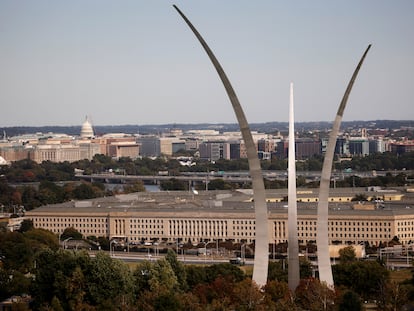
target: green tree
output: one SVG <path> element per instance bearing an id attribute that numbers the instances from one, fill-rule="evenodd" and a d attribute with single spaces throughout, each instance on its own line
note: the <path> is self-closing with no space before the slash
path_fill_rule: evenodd
<path id="1" fill-rule="evenodd" d="M 355 292 L 360 294 L 363 299 L 368 299 L 375 298 L 379 290 L 379 285 L 388 281 L 389 277 L 389 271 L 379 263 L 374 261 L 354 261 L 350 262 L 342 263 L 332 266 L 335 284 L 338 286 L 343 286 Z"/>
<path id="2" fill-rule="evenodd" d="M 86 287 L 86 297 L 89 302 L 102 310 L 106 309 L 107 310 L 122 310 L 131 304 L 133 291 L 133 277 L 127 265 L 120 261 L 113 259 L 103 252 L 98 252 L 94 260 L 90 261 L 88 268 L 84 272 Z"/>
<path id="3" fill-rule="evenodd" d="M 81 240 L 83 237 L 81 233 L 73 227 L 69 227 L 65 229 L 61 235 L 61 240 L 65 240 L 66 239 L 71 238 L 75 240 Z"/>
<path id="4" fill-rule="evenodd" d="M 11 269 L 4 269 L 0 264 L 0 301 L 14 295 L 18 295 L 27 294 L 30 292 L 31 284 L 31 279 L 24 274 L 18 271 Z"/>
<path id="5" fill-rule="evenodd" d="M 89 183 L 81 183 L 81 184 L 75 187 L 73 191 L 73 195 L 75 199 L 82 200 L 96 198 L 97 196 L 92 185 Z"/>
<path id="6" fill-rule="evenodd" d="M 77 265 L 78 257 L 81 256 L 81 252 L 75 253 L 61 250 L 55 251 L 49 249 L 45 249 L 36 255 L 36 265 L 35 274 L 32 291 L 33 296 L 36 297 L 34 304 L 36 309 L 41 306 L 50 305 L 54 299 L 59 301 L 59 304 L 63 304 L 69 300 L 66 294 L 67 292 L 67 283 Z M 89 257 L 85 257 L 82 261 L 88 260 Z"/>
<path id="7" fill-rule="evenodd" d="M 338 307 L 340 311 L 362 311 L 362 304 L 361 299 L 358 294 L 350 290 L 349 290 L 347 291 L 346 291 L 344 295 L 343 295 Z"/>
<path id="8" fill-rule="evenodd" d="M 199 284 L 205 283 L 207 279 L 206 275 L 206 271 L 205 267 L 197 265 L 185 265 L 186 275 L 186 281 L 190 289 L 192 289 Z"/>
<path id="9" fill-rule="evenodd" d="M 22 222 L 20 227 L 18 231 L 22 233 L 24 233 L 25 232 L 33 229 L 33 221 L 28 219 L 24 219 Z"/>
<path id="10" fill-rule="evenodd" d="M 134 282 L 134 286 L 135 296 L 139 296 L 142 292 L 150 290 L 150 286 L 149 282 L 150 278 L 150 273 L 153 269 L 153 267 L 154 263 L 147 261 L 143 261 L 138 263 L 133 273 Z"/>
<path id="11" fill-rule="evenodd" d="M 208 189 L 211 190 L 227 190 L 232 189 L 232 185 L 230 183 L 226 182 L 222 179 L 214 179 L 210 181 L 209 181 L 208 185 Z"/>
<path id="12" fill-rule="evenodd" d="M 212 282 L 218 278 L 220 276 L 224 278 L 230 282 L 238 282 L 244 279 L 245 275 L 243 271 L 237 266 L 233 265 L 229 263 L 221 263 L 219 264 L 212 265 L 206 267 L 206 280 L 208 283 Z"/>
<path id="13" fill-rule="evenodd" d="M 30 244 L 30 242 L 22 233 L 15 231 L 17 232 L 10 232 L 0 233 L 0 256 L 3 266 L 7 270 L 14 270 L 26 273 L 31 270 L 33 266 L 34 252 Z"/>
<path id="14" fill-rule="evenodd" d="M 30 245 L 35 254 L 39 251 L 46 249 L 56 250 L 59 248 L 59 244 L 57 236 L 50 231 L 40 228 L 35 228 L 24 232 L 23 235 Z"/>
<path id="15" fill-rule="evenodd" d="M 163 180 L 160 184 L 161 189 L 167 191 L 171 191 L 178 190 L 182 191 L 183 190 L 188 190 L 188 184 L 175 178 L 171 178 L 171 179 L 164 181 Z"/>
<path id="16" fill-rule="evenodd" d="M 269 262 L 268 269 L 268 281 L 272 281 L 272 280 L 281 282 L 282 281 L 287 283 L 288 279 L 288 272 L 287 267 L 286 260 L 279 260 L 281 261 L 272 262 L 274 261 Z"/>
<path id="17" fill-rule="evenodd" d="M 142 181 L 138 181 L 132 184 L 128 184 L 123 186 L 124 193 L 144 192 L 146 191 L 146 189 Z"/>
<path id="18" fill-rule="evenodd" d="M 47 181 L 42 181 L 40 185 L 39 186 L 38 196 L 39 200 L 42 204 L 53 204 L 60 203 L 64 201 L 64 193 L 63 189 L 51 182 Z"/>
<path id="19" fill-rule="evenodd" d="M 356 260 L 356 254 L 355 250 L 353 246 L 348 246 L 339 250 L 339 259 L 340 263 L 347 263 L 352 262 Z"/>
<path id="20" fill-rule="evenodd" d="M 149 278 L 148 283 L 150 287 L 150 290 L 156 293 L 160 291 L 166 291 L 170 292 L 179 288 L 179 284 L 176 276 L 168 261 L 164 258 L 158 260 L 151 268 L 149 272 Z"/>
<path id="21" fill-rule="evenodd" d="M 179 261 L 178 261 L 176 253 L 170 249 L 169 248 L 165 257 L 166 260 L 170 265 L 172 269 L 173 270 L 179 284 L 181 290 L 186 291 L 188 288 L 186 270 L 183 264 Z"/>

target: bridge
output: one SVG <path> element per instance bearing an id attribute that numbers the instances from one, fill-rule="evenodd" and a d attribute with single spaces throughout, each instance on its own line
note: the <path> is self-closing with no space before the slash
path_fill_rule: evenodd
<path id="1" fill-rule="evenodd" d="M 146 183 L 158 184 L 160 182 L 169 180 L 173 178 L 179 180 L 193 183 L 197 183 L 208 182 L 212 180 L 219 179 L 223 179 L 229 182 L 244 183 L 251 182 L 251 178 L 248 174 L 243 176 L 244 175 L 219 175 L 207 173 L 197 173 L 185 174 L 177 176 L 169 175 L 118 175 L 110 173 L 103 173 L 99 174 L 89 174 L 91 175 L 76 174 L 75 177 L 82 180 L 87 180 L 92 182 L 99 181 L 109 183 L 119 182 L 124 183 L 139 181 Z"/>
<path id="2" fill-rule="evenodd" d="M 211 172 L 184 172 L 179 175 L 169 175 L 163 172 L 156 175 L 126 175 L 116 174 L 112 172 L 85 175 L 80 173 L 74 175 L 75 177 L 81 180 L 87 180 L 92 182 L 97 181 L 108 183 L 127 183 L 137 181 L 141 181 L 150 184 L 158 184 L 162 181 L 166 181 L 173 178 L 182 181 L 194 183 L 207 183 L 212 180 L 218 179 L 222 179 L 228 182 L 239 183 L 251 183 L 251 178 L 248 171 L 227 172 L 221 171 L 213 171 Z M 395 175 L 403 172 L 407 174 L 413 173 L 411 171 L 369 171 L 365 172 L 347 171 L 342 171 L 332 172 L 331 177 L 332 180 L 342 180 L 347 177 L 352 176 L 357 176 L 363 178 L 369 177 L 384 176 L 388 173 Z M 263 178 L 269 180 L 287 180 L 287 171 L 282 170 L 276 171 L 269 171 L 263 170 Z M 297 171 L 297 176 L 302 176 L 310 180 L 318 181 L 320 179 L 321 171 Z"/>

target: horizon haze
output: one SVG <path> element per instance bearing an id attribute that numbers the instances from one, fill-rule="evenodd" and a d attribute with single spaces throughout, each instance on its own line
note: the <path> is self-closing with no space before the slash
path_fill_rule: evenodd
<path id="1" fill-rule="evenodd" d="M 101 1 L 18 1 L 0 0 L 0 127 L 29 126 L 78 126 L 89 116 L 94 126 L 107 125 L 124 125 L 226 123 L 236 123 L 236 118 L 226 94 L 216 73 L 207 56 L 169 1 L 144 2 L 128 0 L 123 2 Z M 174 2 L 199 30 L 216 55 L 233 85 L 249 123 L 284 122 L 288 121 L 289 86 L 292 81 L 295 87 L 295 122 L 332 121 L 351 75 L 368 44 L 373 45 L 356 80 L 343 120 L 414 120 L 414 112 L 411 95 L 414 67 L 414 29 L 414 2 L 407 0 L 391 1 L 379 0 L 332 2 L 319 0 L 313 1 L 210 1 L 205 3 L 183 0 Z"/>

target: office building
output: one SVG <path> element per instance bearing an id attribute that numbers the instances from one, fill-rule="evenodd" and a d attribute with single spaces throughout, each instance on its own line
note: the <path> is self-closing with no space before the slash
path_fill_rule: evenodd
<path id="1" fill-rule="evenodd" d="M 32 220 L 35 227 L 49 230 L 57 234 L 62 233 L 65 228 L 73 227 L 86 236 L 99 236 L 111 238 L 124 238 L 134 242 L 155 240 L 180 241 L 191 241 L 195 243 L 208 240 L 231 240 L 237 242 L 245 241 L 251 243 L 255 240 L 255 217 L 251 190 L 229 192 L 223 191 L 200 191 L 198 195 L 187 192 L 176 192 L 140 193 L 46 206 L 26 212 L 26 217 Z M 357 243 L 366 242 L 373 245 L 388 242 L 396 236 L 403 245 L 414 241 L 414 214 L 411 208 L 404 200 L 406 193 L 395 191 L 369 191 L 365 189 L 333 189 L 330 199 L 328 228 L 329 232 L 329 243 Z M 287 222 L 286 189 L 267 191 L 269 232 L 269 244 L 287 242 L 288 231 Z M 317 189 L 297 191 L 298 209 L 298 237 L 301 244 L 316 241 L 316 206 L 318 198 Z M 377 199 L 372 202 L 353 202 L 352 198 L 357 193 L 363 193 L 370 199 Z"/>

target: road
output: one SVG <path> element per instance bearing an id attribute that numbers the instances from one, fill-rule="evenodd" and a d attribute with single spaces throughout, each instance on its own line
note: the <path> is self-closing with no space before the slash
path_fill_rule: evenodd
<path id="1" fill-rule="evenodd" d="M 143 252 L 128 252 L 116 251 L 110 252 L 106 251 L 111 257 L 115 259 L 119 259 L 126 262 L 132 262 L 148 260 L 153 261 L 163 258 L 167 254 L 162 254 L 156 255 Z M 180 254 L 176 256 L 178 260 L 186 264 L 210 264 L 225 263 L 229 263 L 229 258 L 225 257 L 216 256 L 194 255 L 185 254 L 185 255 Z M 253 259 L 246 259 L 245 262 L 246 265 L 253 265 Z M 91 257 L 94 257 L 98 251 L 87 251 Z"/>

